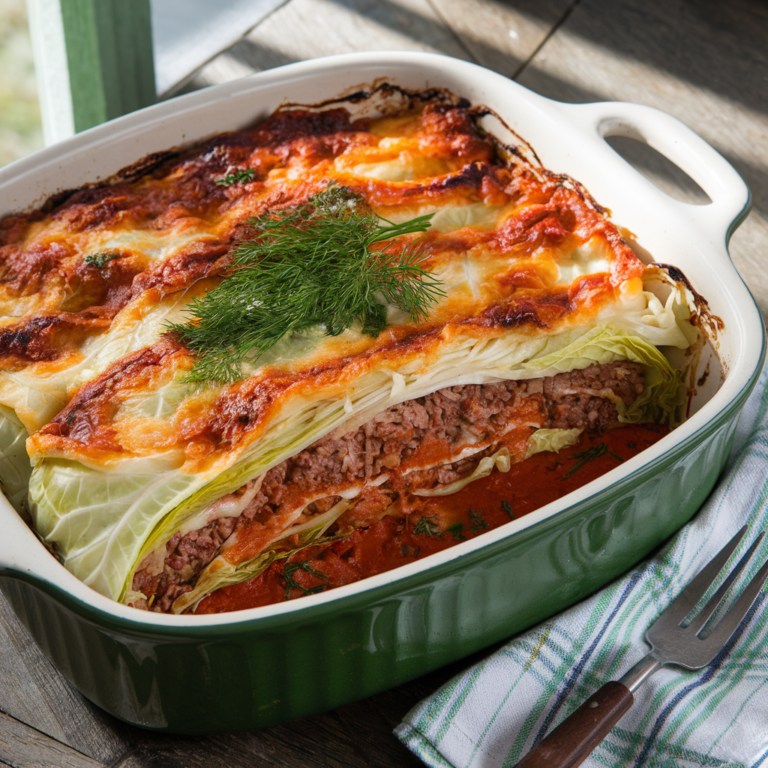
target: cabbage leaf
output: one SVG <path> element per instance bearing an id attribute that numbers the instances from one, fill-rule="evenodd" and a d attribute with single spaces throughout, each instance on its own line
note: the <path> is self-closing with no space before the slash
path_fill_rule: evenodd
<path id="1" fill-rule="evenodd" d="M 231 493 L 340 426 L 351 431 L 393 404 L 420 397 L 445 387 L 549 376 L 599 363 L 627 360 L 641 363 L 647 372 L 648 392 L 628 410 L 620 403 L 620 418 L 629 423 L 646 420 L 673 421 L 682 377 L 649 341 L 613 322 L 533 339 L 511 333 L 487 340 L 461 336 L 444 346 L 439 357 L 427 365 L 419 358 L 395 370 L 374 370 L 360 377 L 344 394 L 311 401 L 303 399 L 288 404 L 259 439 L 227 457 L 228 464 L 212 473 L 191 476 L 180 471 L 181 458 L 164 456 L 124 460 L 109 467 L 87 467 L 78 462 L 55 458 L 42 458 L 31 475 L 30 496 L 37 529 L 50 542 L 56 544 L 66 566 L 81 579 L 112 599 L 120 599 L 130 588 L 134 570 L 146 555 L 164 544 L 184 523 L 220 497 Z"/>
<path id="2" fill-rule="evenodd" d="M 161 455 L 151 458 L 125 460 L 117 469 L 96 469 L 78 462 L 62 459 L 47 459 L 34 468 L 30 483 L 30 497 L 36 530 L 63 556 L 65 566 L 76 576 L 101 593 L 112 596 L 121 594 L 127 573 L 134 566 L 144 540 L 156 521 L 173 510 L 179 501 L 207 479 L 183 473 L 176 468 L 180 462 L 176 456 Z"/>
<path id="3" fill-rule="evenodd" d="M 418 489 L 413 491 L 414 495 L 425 497 L 434 497 L 450 495 L 458 492 L 472 482 L 488 476 L 496 469 L 504 474 L 511 469 L 511 459 L 509 451 L 506 447 L 502 447 L 492 455 L 484 457 L 480 460 L 472 473 L 449 484 L 431 489 Z"/>
<path id="4" fill-rule="evenodd" d="M 116 317 L 108 331 L 92 336 L 81 347 L 82 358 L 64 368 L 43 374 L 33 365 L 18 371 L 0 371 L 0 405 L 12 409 L 30 434 L 52 420 L 66 405 L 75 389 L 94 378 L 122 356 L 154 344 L 166 331 L 165 323 L 181 318 L 183 308 L 200 287 L 194 287 L 167 296 L 155 304 L 147 305 L 143 297 L 129 303 Z"/>
<path id="5" fill-rule="evenodd" d="M 643 365 L 645 377 L 645 387 L 643 393 L 628 408 L 619 397 L 610 396 L 617 408 L 619 420 L 628 423 L 650 422 L 674 425 L 680 421 L 683 390 L 683 373 L 672 368 L 662 353 L 651 343 L 618 327 L 608 325 L 594 329 L 568 344 L 551 352 L 544 351 L 539 357 L 525 363 L 523 367 L 537 376 L 550 376 L 570 370 L 582 369 L 594 364 L 606 364 L 618 361 L 629 361 Z"/>
<path id="6" fill-rule="evenodd" d="M 28 434 L 22 423 L 11 409 L 0 405 L 0 483 L 3 493 L 14 508 L 23 518 L 28 518 L 25 502 L 28 492 L 29 480 L 32 469 L 25 445 Z"/>
<path id="7" fill-rule="evenodd" d="M 525 458 L 529 458 L 538 453 L 547 451 L 556 453 L 565 448 L 575 445 L 578 441 L 583 431 L 582 429 L 555 429 L 543 428 L 535 431 L 529 439 L 528 446 L 526 452 Z"/>
<path id="8" fill-rule="evenodd" d="M 278 560 L 286 559 L 298 551 L 325 541 L 338 540 L 344 536 L 334 536 L 323 539 L 323 535 L 332 524 L 354 503 L 350 500 L 342 499 L 324 514 L 317 516 L 305 523 L 287 528 L 272 544 L 271 548 L 252 559 L 235 565 L 218 555 L 200 574 L 193 590 L 182 595 L 173 602 L 172 611 L 177 614 L 193 608 L 204 598 L 221 587 L 241 583 L 257 576 Z M 298 545 L 287 549 L 279 547 L 280 543 L 295 535 Z"/>

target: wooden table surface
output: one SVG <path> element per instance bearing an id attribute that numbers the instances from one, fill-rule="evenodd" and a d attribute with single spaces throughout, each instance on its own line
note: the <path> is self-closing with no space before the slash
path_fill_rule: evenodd
<path id="1" fill-rule="evenodd" d="M 570 102 L 621 100 L 649 104 L 679 117 L 719 150 L 740 172 L 753 192 L 753 211 L 731 240 L 732 258 L 765 313 L 768 309 L 768 279 L 763 271 L 768 245 L 768 4 L 755 0 L 462 0 L 290 0 L 233 47 L 206 65 L 182 90 L 195 89 L 295 61 L 342 52 L 395 49 L 438 52 L 474 62 L 497 71 L 546 96 Z M 215 767 L 264 766 L 365 766 L 369 768 L 422 765 L 390 733 L 411 707 L 474 659 L 467 660 L 361 702 L 328 713 L 264 731 L 217 737 L 180 737 L 149 733 L 120 723 L 88 702 L 52 667 L 0 597 L 0 763 L 15 766 Z M 702 193 L 686 176 L 643 144 L 616 138 L 613 146 L 670 193 L 691 201 L 702 200 Z"/>

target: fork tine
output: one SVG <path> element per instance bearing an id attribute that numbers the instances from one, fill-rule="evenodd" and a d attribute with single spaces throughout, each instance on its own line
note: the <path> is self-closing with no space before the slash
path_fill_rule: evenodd
<path id="1" fill-rule="evenodd" d="M 768 562 L 761 568 L 711 634 L 702 641 L 710 647 L 719 649 L 724 646 L 738 627 L 746 614 L 758 596 L 768 576 Z"/>
<path id="2" fill-rule="evenodd" d="M 737 565 L 724 581 L 720 587 L 701 610 L 694 618 L 686 629 L 694 634 L 698 635 L 701 630 L 712 615 L 732 585 L 741 573 L 764 537 L 764 532 L 761 532 Z"/>
<path id="3" fill-rule="evenodd" d="M 657 632 L 679 626 L 706 592 L 744 536 L 748 526 L 744 526 L 709 563 L 699 573 L 659 617 L 652 626 L 653 630 Z"/>

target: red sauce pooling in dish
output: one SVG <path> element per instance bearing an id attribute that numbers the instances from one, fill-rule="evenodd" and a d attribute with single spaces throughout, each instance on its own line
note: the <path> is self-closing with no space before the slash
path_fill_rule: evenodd
<path id="1" fill-rule="evenodd" d="M 221 588 L 201 602 L 195 613 L 215 613 L 238 610 L 276 603 L 348 584 L 420 559 L 500 526 L 556 500 L 602 475 L 656 442 L 669 432 L 667 427 L 646 424 L 621 427 L 599 435 L 584 434 L 576 445 L 556 453 L 544 452 L 512 466 L 507 473 L 496 472 L 449 496 L 419 499 L 417 508 L 406 517 L 386 516 L 337 541 L 306 548 L 287 559 L 274 563 L 260 575 L 246 582 Z"/>

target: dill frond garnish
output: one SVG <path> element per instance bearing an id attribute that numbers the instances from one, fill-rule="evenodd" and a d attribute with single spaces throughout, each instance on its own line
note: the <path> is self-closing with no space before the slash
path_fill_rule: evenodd
<path id="1" fill-rule="evenodd" d="M 512 520 L 516 519 L 516 517 L 512 507 L 506 500 L 501 501 L 501 506 L 504 512 L 506 512 L 510 519 Z"/>
<path id="2" fill-rule="evenodd" d="M 436 515 L 434 515 L 421 517 L 414 527 L 414 533 L 417 534 L 429 537 L 438 537 L 442 538 L 442 533 L 436 521 Z"/>
<path id="3" fill-rule="evenodd" d="M 587 463 L 598 459 L 607 454 L 623 464 L 623 459 L 608 449 L 608 447 L 604 442 L 600 442 L 585 451 L 573 454 L 573 458 L 579 460 L 571 468 L 570 470 L 561 477 L 561 480 L 565 480 L 571 477 Z"/>
<path id="4" fill-rule="evenodd" d="M 352 327 L 374 337 L 387 327 L 387 303 L 404 311 L 411 322 L 426 318 L 431 306 L 444 294 L 439 280 L 420 267 L 422 259 L 418 243 L 409 242 L 394 249 L 391 238 L 426 231 L 432 216 L 428 214 L 397 225 L 377 216 L 362 197 L 342 186 L 330 185 L 305 204 L 250 220 L 256 237 L 235 249 L 232 270 L 218 287 L 189 304 L 190 323 L 169 326 L 178 339 L 198 357 L 188 379 L 192 382 L 232 383 L 243 378 L 242 363 L 254 361 L 287 334 L 300 334 L 318 326 L 333 337 Z"/>
<path id="5" fill-rule="evenodd" d="M 228 187 L 237 183 L 245 183 L 253 181 L 255 176 L 255 170 L 251 168 L 246 169 L 239 169 L 233 173 L 227 175 L 223 178 L 216 181 L 216 185 Z"/>
<path id="6" fill-rule="evenodd" d="M 85 256 L 84 261 L 86 265 L 95 267 L 101 270 L 109 261 L 121 258 L 122 254 L 113 252 L 98 252 L 100 253 L 90 254 Z"/>
<path id="7" fill-rule="evenodd" d="M 302 561 L 293 563 L 287 563 L 284 567 L 283 577 L 286 584 L 285 600 L 291 599 L 291 589 L 298 589 L 305 595 L 309 595 L 316 594 L 323 591 L 327 585 L 322 584 L 309 588 L 304 587 L 294 579 L 294 574 L 300 570 L 328 582 L 327 575 L 311 567 L 307 561 Z"/>
<path id="8" fill-rule="evenodd" d="M 484 518 L 481 513 L 477 512 L 470 508 L 469 513 L 471 524 L 470 526 L 473 533 L 477 533 L 489 527 L 489 525 Z"/>

